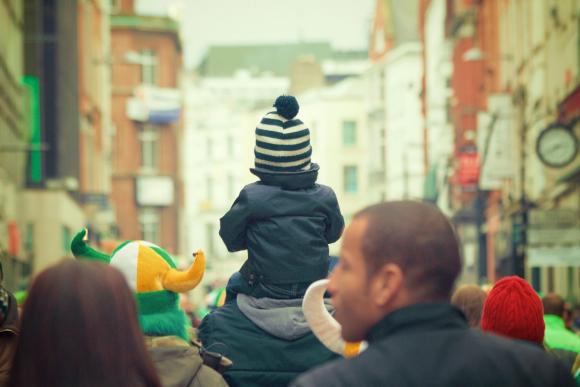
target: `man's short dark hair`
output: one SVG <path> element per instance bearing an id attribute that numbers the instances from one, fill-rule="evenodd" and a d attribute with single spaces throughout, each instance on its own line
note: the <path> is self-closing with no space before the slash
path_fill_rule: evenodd
<path id="1" fill-rule="evenodd" d="M 461 269 L 461 260 L 458 242 L 454 230 L 445 215 L 433 205 L 414 201 L 393 201 L 367 207 L 355 215 L 355 218 L 366 219 L 367 224 L 362 243 L 362 250 L 368 266 L 368 273 L 372 273 L 386 263 L 395 263 L 401 268 L 405 276 L 405 286 L 418 301 L 443 300 L 449 299 L 456 279 Z"/>
<path id="2" fill-rule="evenodd" d="M 542 301 L 544 310 L 544 314 L 551 314 L 560 316 L 564 315 L 565 303 L 562 297 L 557 294 L 553 293 L 549 293 L 542 298 Z"/>

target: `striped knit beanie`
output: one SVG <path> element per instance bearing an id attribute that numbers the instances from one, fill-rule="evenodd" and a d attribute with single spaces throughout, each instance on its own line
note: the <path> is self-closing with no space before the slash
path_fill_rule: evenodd
<path id="1" fill-rule="evenodd" d="M 274 104 L 276 111 L 267 113 L 262 119 L 256 128 L 255 167 L 275 172 L 291 172 L 310 169 L 312 149 L 310 143 L 310 132 L 303 122 L 295 118 L 300 108 L 295 97 L 283 95 L 277 98 Z"/>
<path id="2" fill-rule="evenodd" d="M 528 341 L 539 344 L 543 343 L 545 327 L 543 316 L 543 305 L 539 297 L 529 283 L 515 275 L 504 278 L 496 283 L 488 295 L 484 304 L 481 325 L 481 330 L 495 333 L 512 338 Z"/>

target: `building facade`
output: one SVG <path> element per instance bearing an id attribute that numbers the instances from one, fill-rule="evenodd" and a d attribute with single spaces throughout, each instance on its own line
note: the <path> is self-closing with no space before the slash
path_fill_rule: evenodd
<path id="1" fill-rule="evenodd" d="M 132 1 L 122 1 L 117 3 L 111 16 L 112 83 L 111 106 L 114 134 L 112 149 L 112 200 L 116 216 L 117 238 L 124 240 L 144 239 L 160 245 L 173 254 L 179 253 L 179 212 L 183 205 L 180 169 L 181 113 L 180 73 L 181 65 L 181 45 L 176 22 L 168 17 L 144 16 L 135 14 Z"/>
<path id="2" fill-rule="evenodd" d="M 571 300 L 580 298 L 580 192 L 579 188 L 580 158 L 573 146 L 580 134 L 579 48 L 578 43 L 580 28 L 577 1 L 544 0 L 530 3 L 512 2 L 499 4 L 500 82 L 502 89 L 511 91 L 515 133 L 518 145 L 516 154 L 514 179 L 503 182 L 500 201 L 508 214 L 499 220 L 500 228 L 509 230 L 512 240 L 511 263 L 516 270 L 523 271 L 535 288 L 544 292 L 555 291 Z M 561 127 L 564 134 L 557 143 L 559 148 L 554 155 L 565 159 L 551 161 L 550 150 L 546 150 L 541 136 L 555 126 Z"/>
<path id="3" fill-rule="evenodd" d="M 498 1 L 461 1 L 421 0 L 420 5 L 421 40 L 425 46 L 423 107 L 428 137 L 435 137 L 452 127 L 451 148 L 439 152 L 436 141 L 428 142 L 429 166 L 425 198 L 438 204 L 453 220 L 463 244 L 467 275 L 463 277 L 471 282 L 494 282 L 500 277 L 511 274 L 523 275 L 541 292 L 555 291 L 572 300 L 579 297 L 578 243 L 580 239 L 578 177 L 578 117 L 580 113 L 578 91 L 578 16 L 575 2 L 543 0 L 534 2 Z M 543 148 L 543 137 L 555 127 L 560 134 L 561 150 L 551 154 Z M 549 157 L 564 157 L 568 151 L 568 160 L 550 163 Z"/>
<path id="4" fill-rule="evenodd" d="M 25 121 L 28 132 L 25 177 L 26 185 L 19 214 L 22 251 L 30 260 L 30 269 L 20 277 L 18 288 L 24 286 L 31 272 L 36 272 L 64 257 L 71 257 L 69 245 L 75 232 L 84 227 L 91 228 L 94 241 L 98 243 L 100 235 L 108 230 L 112 220 L 101 215 L 110 211 L 108 197 L 110 177 L 108 171 L 110 152 L 109 130 L 110 126 L 109 92 L 110 72 L 107 58 L 109 37 L 108 17 L 109 9 L 107 1 L 96 0 L 71 3 L 66 1 L 44 2 L 32 0 L 24 3 L 23 29 L 25 37 L 23 72 L 28 101 L 24 106 L 29 112 Z"/>
<path id="5" fill-rule="evenodd" d="M 386 160 L 385 191 L 386 200 L 415 199 L 422 199 L 425 176 L 423 121 L 420 96 L 421 84 L 421 46 L 418 41 L 405 43 L 394 47 L 387 54 L 385 63 L 386 75 L 386 89 L 385 93 L 387 104 L 385 123 L 386 130 L 385 141 Z"/>
<path id="6" fill-rule="evenodd" d="M 19 209 L 22 205 L 22 193 L 26 180 L 26 156 L 28 148 L 29 128 L 25 119 L 28 112 L 25 108 L 32 95 L 24 84 L 24 67 L 23 63 L 24 51 L 24 1 L 10 1 L 0 4 L 0 22 L 4 37 L 9 35 L 10 39 L 3 38 L 0 47 L 0 258 L 4 267 L 5 286 L 11 289 L 17 288 L 20 276 L 25 275 L 30 269 L 30 263 L 22 249 L 21 236 L 26 227 L 19 218 Z"/>
<path id="7" fill-rule="evenodd" d="M 111 235 L 114 230 L 115 219 L 109 197 L 111 192 L 111 142 L 112 138 L 111 99 L 110 23 L 109 18 L 110 10 L 107 0 L 92 0 L 77 2 L 78 85 L 79 137 L 80 146 L 79 153 L 79 194 L 77 199 L 82 207 L 93 241 L 97 243 Z"/>
<path id="8" fill-rule="evenodd" d="M 336 194 L 340 208 L 347 224 L 355 213 L 369 203 L 369 183 L 368 160 L 366 154 L 369 144 L 367 125 L 366 106 L 364 100 L 364 80 L 358 77 L 354 77 L 343 81 L 333 86 L 319 90 L 314 90 L 298 96 L 301 104 L 300 118 L 311 130 L 312 161 L 320 165 L 318 182 L 332 188 Z M 339 243 L 331 246 L 331 254 L 338 254 Z"/>
<path id="9" fill-rule="evenodd" d="M 423 119 L 421 112 L 421 55 L 422 51 L 419 34 L 419 1 L 409 1 L 401 3 L 390 0 L 377 0 L 371 30 L 369 48 L 369 58 L 373 64 L 366 74 L 368 94 L 367 101 L 368 127 L 369 136 L 374 139 L 369 150 L 370 164 L 369 177 L 373 202 L 406 198 L 421 198 L 426 170 Z"/>

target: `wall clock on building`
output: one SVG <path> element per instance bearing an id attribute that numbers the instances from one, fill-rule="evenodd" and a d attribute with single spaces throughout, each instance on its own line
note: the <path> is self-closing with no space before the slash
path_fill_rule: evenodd
<path id="1" fill-rule="evenodd" d="M 566 166 L 574 160 L 578 152 L 578 139 L 571 128 L 563 124 L 552 124 L 542 131 L 539 136 L 536 143 L 536 151 L 541 161 L 549 167 L 558 168 Z"/>

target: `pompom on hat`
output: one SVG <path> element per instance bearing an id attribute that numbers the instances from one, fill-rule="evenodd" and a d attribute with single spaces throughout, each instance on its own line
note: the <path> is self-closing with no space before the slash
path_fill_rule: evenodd
<path id="1" fill-rule="evenodd" d="M 527 341 L 539 344 L 543 343 L 545 328 L 542 301 L 528 282 L 517 276 L 510 276 L 498 281 L 491 290 L 484 304 L 481 325 L 483 331 L 493 332 L 508 337 Z"/>
<path id="2" fill-rule="evenodd" d="M 195 252 L 195 260 L 188 270 L 179 271 L 174 260 L 163 248 L 146 241 L 127 241 L 118 246 L 110 256 L 92 248 L 86 243 L 87 229 L 78 233 L 71 242 L 71 251 L 76 258 L 98 261 L 109 264 L 119 270 L 125 277 L 129 286 L 136 295 L 139 312 L 139 321 L 144 333 L 151 336 L 167 336 L 172 335 L 188 340 L 187 329 L 187 318 L 183 310 L 179 308 L 179 294 L 194 289 L 202 280 L 205 269 L 205 257 L 203 251 Z"/>
<path id="3" fill-rule="evenodd" d="M 310 131 L 302 121 L 296 118 L 299 108 L 296 98 L 292 96 L 282 95 L 277 98 L 274 104 L 276 111 L 269 112 L 262 118 L 255 130 L 256 140 L 255 151 L 255 168 L 273 172 L 292 172 L 310 170 L 312 150 L 310 143 Z"/>

